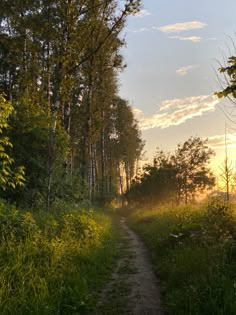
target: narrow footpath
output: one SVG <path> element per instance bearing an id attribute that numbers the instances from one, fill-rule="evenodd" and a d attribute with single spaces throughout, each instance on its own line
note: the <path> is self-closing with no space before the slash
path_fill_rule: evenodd
<path id="1" fill-rule="evenodd" d="M 152 269 L 146 247 L 141 240 L 127 225 L 124 218 L 121 218 L 120 222 L 120 226 L 122 237 L 119 246 L 119 255 L 115 269 L 109 282 L 102 293 L 96 311 L 95 315 L 164 315 L 161 309 L 159 283 Z"/>

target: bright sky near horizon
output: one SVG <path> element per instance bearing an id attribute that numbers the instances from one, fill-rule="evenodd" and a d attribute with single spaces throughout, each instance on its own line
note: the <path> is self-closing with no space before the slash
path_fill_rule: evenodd
<path id="1" fill-rule="evenodd" d="M 152 159 L 157 147 L 169 151 L 175 149 L 178 143 L 182 143 L 191 136 L 196 136 L 209 139 L 208 144 L 217 152 L 212 165 L 217 172 L 224 159 L 225 145 L 225 125 L 227 122 L 227 142 L 229 159 L 233 162 L 236 171 L 236 127 L 224 115 L 224 108 L 229 115 L 233 109 L 227 108 L 231 104 L 226 100 L 220 101 L 212 94 L 220 89 L 216 73 L 219 66 L 218 62 L 223 63 L 222 51 L 228 56 L 235 54 L 232 38 L 236 45 L 236 27 L 235 22 L 236 0 L 200 0 L 196 1 L 184 0 L 143 0 L 142 11 L 136 16 L 130 17 L 125 30 L 125 37 L 127 45 L 123 52 L 127 66 L 120 78 L 121 83 L 120 92 L 121 97 L 127 99 L 132 105 L 146 144 L 145 148 L 147 159 Z"/>

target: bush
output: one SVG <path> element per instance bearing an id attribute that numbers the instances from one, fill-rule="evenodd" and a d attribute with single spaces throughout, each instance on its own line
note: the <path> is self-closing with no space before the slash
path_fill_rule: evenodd
<path id="1" fill-rule="evenodd" d="M 210 216 L 227 216 L 231 214 L 232 212 L 232 206 L 227 202 L 218 197 L 214 197 L 209 200 L 207 207 L 207 211 Z"/>

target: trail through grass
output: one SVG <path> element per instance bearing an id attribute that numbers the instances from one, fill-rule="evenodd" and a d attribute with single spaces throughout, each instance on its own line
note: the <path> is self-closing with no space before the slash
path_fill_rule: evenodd
<path id="1" fill-rule="evenodd" d="M 117 263 L 111 278 L 101 295 L 100 301 L 97 306 L 96 314 L 101 315 L 162 315 L 158 281 L 152 269 L 147 252 L 146 248 L 144 245 L 134 232 L 129 229 L 124 219 L 120 219 L 120 232 L 121 236 L 118 250 L 119 254 L 117 258 Z"/>
<path id="2" fill-rule="evenodd" d="M 153 262 L 156 272 L 160 278 L 165 314 L 176 315 L 207 315 L 211 314 L 218 315 L 236 315 L 236 309 L 236 217 L 235 210 L 230 206 L 218 201 L 215 201 L 207 205 L 176 207 L 166 206 L 158 207 L 151 209 L 141 209 L 133 212 L 130 218 L 130 223 L 137 233 L 141 235 L 148 247 L 152 256 Z"/>

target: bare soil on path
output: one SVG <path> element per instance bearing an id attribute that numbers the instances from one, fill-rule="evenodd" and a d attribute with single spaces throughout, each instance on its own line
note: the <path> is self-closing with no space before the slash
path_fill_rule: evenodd
<path id="1" fill-rule="evenodd" d="M 120 219 L 121 240 L 119 244 L 119 256 L 117 260 L 116 266 L 111 278 L 107 285 L 101 294 L 99 303 L 94 314 L 99 315 L 163 315 L 161 308 L 159 283 L 152 269 L 147 250 L 145 246 L 141 240 L 127 225 L 124 218 Z"/>

